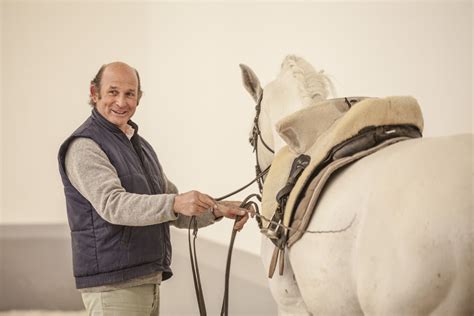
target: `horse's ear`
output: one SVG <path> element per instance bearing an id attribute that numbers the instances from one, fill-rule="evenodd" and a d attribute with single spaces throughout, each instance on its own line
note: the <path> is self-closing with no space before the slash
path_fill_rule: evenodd
<path id="1" fill-rule="evenodd" d="M 247 91 L 248 91 L 255 101 L 257 103 L 261 96 L 263 92 L 258 78 L 251 68 L 243 64 L 240 64 L 241 71 L 242 75 L 243 84 Z"/>

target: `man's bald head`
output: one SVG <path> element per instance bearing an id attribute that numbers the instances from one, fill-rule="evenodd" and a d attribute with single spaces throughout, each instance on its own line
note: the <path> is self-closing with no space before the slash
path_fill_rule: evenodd
<path id="1" fill-rule="evenodd" d="M 138 102 L 138 104 L 143 93 L 141 89 L 141 85 L 140 78 L 138 71 L 134 68 L 125 63 L 117 61 L 118 62 L 114 62 L 107 64 L 105 64 L 101 67 L 96 75 L 90 83 L 95 87 L 95 91 L 99 92 L 99 98 L 101 97 L 100 94 L 102 83 L 102 79 L 104 75 L 104 72 L 109 71 L 117 70 L 130 71 L 135 73 L 137 80 Z M 91 94 L 90 97 L 89 104 L 94 107 L 96 106 L 96 102 L 93 99 Z"/>

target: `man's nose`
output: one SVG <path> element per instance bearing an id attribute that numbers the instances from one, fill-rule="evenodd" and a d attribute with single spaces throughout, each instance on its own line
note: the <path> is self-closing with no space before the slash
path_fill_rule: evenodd
<path id="1" fill-rule="evenodd" d="M 124 95 L 119 95 L 118 97 L 117 95 L 116 102 L 117 106 L 122 107 L 126 105 L 126 99 Z"/>

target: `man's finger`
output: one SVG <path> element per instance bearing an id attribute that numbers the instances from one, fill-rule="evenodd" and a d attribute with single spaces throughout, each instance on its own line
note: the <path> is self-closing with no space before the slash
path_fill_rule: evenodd
<path id="1" fill-rule="evenodd" d="M 249 217 L 247 213 L 246 215 L 242 216 L 240 220 L 234 225 L 234 229 L 239 231 L 243 228 L 245 224 L 248 220 Z"/>
<path id="2" fill-rule="evenodd" d="M 207 205 L 207 204 L 200 201 L 201 200 L 197 200 L 195 201 L 194 202 L 194 206 L 198 209 L 200 210 L 198 211 L 205 211 L 211 208 L 212 206 Z"/>
<path id="3" fill-rule="evenodd" d="M 216 201 L 212 198 L 209 196 L 205 194 L 200 193 L 198 196 L 199 201 L 205 205 L 208 207 L 206 208 L 216 207 L 217 205 Z"/>
<path id="4" fill-rule="evenodd" d="M 232 212 L 234 215 L 243 216 L 248 216 L 247 214 L 247 210 L 242 208 L 232 208 Z"/>
<path id="5" fill-rule="evenodd" d="M 197 196 L 196 194 L 194 201 L 193 199 L 194 206 L 195 205 L 199 207 L 201 212 L 207 211 L 209 209 L 215 207 L 215 203 L 214 203 L 212 198 L 206 195 L 199 192 L 197 192 Z M 202 208 L 203 210 L 200 209 Z"/>

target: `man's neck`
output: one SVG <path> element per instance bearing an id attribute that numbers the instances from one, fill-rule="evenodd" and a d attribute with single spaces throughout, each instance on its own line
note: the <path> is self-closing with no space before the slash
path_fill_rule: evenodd
<path id="1" fill-rule="evenodd" d="M 129 140 L 131 139 L 135 132 L 134 128 L 128 124 L 125 126 L 125 130 L 122 130 L 125 134 Z"/>

